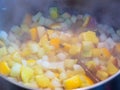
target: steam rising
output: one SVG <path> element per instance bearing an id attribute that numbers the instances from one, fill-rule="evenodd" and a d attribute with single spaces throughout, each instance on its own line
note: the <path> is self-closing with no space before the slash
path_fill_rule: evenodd
<path id="1" fill-rule="evenodd" d="M 120 28 L 120 9 L 119 11 L 120 5 L 120 1 L 118 0 L 90 0 L 90 2 L 87 0 L 11 0 L 0 0 L 0 29 L 9 29 L 12 25 L 16 24 L 20 24 L 22 21 L 25 15 L 28 14 L 28 13 L 33 15 L 40 11 L 41 12 L 46 16 L 50 13 L 48 13 L 49 7 L 56 6 L 59 8 L 60 12 L 60 13 L 67 12 L 77 14 L 79 13 L 84 14 L 88 13 L 89 14 L 93 16 L 101 23 L 110 25 L 117 28 Z"/>

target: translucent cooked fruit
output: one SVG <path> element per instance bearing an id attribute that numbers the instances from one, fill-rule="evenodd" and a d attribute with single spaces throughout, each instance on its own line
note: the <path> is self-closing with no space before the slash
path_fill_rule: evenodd
<path id="1" fill-rule="evenodd" d="M 101 48 L 100 51 L 101 49 L 101 53 L 102 57 L 107 58 L 109 58 L 111 56 L 110 51 L 106 48 Z"/>
<path id="2" fill-rule="evenodd" d="M 73 68 L 73 66 L 76 62 L 78 60 L 70 59 L 66 59 L 64 62 L 64 64 L 65 68 L 69 69 Z"/>
<path id="3" fill-rule="evenodd" d="M 82 37 L 84 41 L 90 41 L 96 44 L 96 42 L 97 44 L 99 40 L 98 37 L 97 37 L 95 32 L 91 31 L 87 31 L 87 32 L 82 33 Z"/>
<path id="4" fill-rule="evenodd" d="M 22 57 L 21 57 L 19 52 L 15 51 L 17 52 L 12 53 L 12 55 L 11 56 L 14 61 L 20 63 L 22 59 Z"/>
<path id="5" fill-rule="evenodd" d="M 1 47 L 0 50 L 0 57 L 7 54 L 8 52 L 7 53 L 7 48 L 5 47 Z"/>
<path id="6" fill-rule="evenodd" d="M 9 75 L 10 71 L 10 68 L 9 68 L 7 63 L 5 61 L 1 61 L 0 64 L 0 74 L 7 75 Z"/>
<path id="7" fill-rule="evenodd" d="M 107 71 L 109 75 L 113 75 L 114 74 L 119 70 L 112 62 L 108 62 L 107 65 Z"/>
<path id="8" fill-rule="evenodd" d="M 32 77 L 33 77 L 34 73 L 34 72 L 31 68 L 26 66 L 22 66 L 21 69 L 21 78 L 24 83 L 25 83 L 29 82 Z"/>
<path id="9" fill-rule="evenodd" d="M 100 80 L 104 80 L 109 76 L 108 73 L 102 70 L 98 70 L 96 75 Z"/>
<path id="10" fill-rule="evenodd" d="M 69 54 L 74 55 L 78 54 L 78 52 L 79 54 L 81 50 L 81 46 L 76 45 L 72 45 L 70 49 L 69 50 Z"/>
<path id="11" fill-rule="evenodd" d="M 36 60 L 30 59 L 28 61 L 27 59 L 27 64 L 30 65 L 34 65 L 36 62 Z"/>
<path id="12" fill-rule="evenodd" d="M 21 68 L 21 64 L 17 63 L 16 63 L 12 66 L 10 74 L 13 78 L 14 77 L 19 78 L 20 76 Z"/>
<path id="13" fill-rule="evenodd" d="M 50 87 L 50 82 L 49 78 L 48 78 L 44 75 L 38 75 L 38 77 L 37 75 L 35 79 L 37 83 L 40 88 L 45 88 Z"/>

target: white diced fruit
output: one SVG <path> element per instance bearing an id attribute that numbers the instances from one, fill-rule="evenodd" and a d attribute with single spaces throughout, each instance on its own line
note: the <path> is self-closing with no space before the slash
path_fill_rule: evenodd
<path id="1" fill-rule="evenodd" d="M 113 49 L 115 45 L 115 43 L 112 38 L 108 38 L 105 42 L 106 42 L 109 49 Z"/>
<path id="2" fill-rule="evenodd" d="M 56 76 L 55 75 L 52 71 L 48 71 L 44 74 L 50 79 L 52 79 Z"/>
<path id="3" fill-rule="evenodd" d="M 10 75 L 13 77 L 19 78 L 21 69 L 21 64 L 15 63 L 12 67 Z"/>
<path id="4" fill-rule="evenodd" d="M 39 49 L 39 45 L 36 43 L 33 43 L 29 44 L 29 47 L 32 53 L 37 53 Z"/>
<path id="5" fill-rule="evenodd" d="M 60 79 L 54 78 L 51 82 L 54 87 L 61 87 L 62 86 L 59 80 Z"/>
<path id="6" fill-rule="evenodd" d="M 59 80 L 64 80 L 68 77 L 67 76 L 65 72 L 63 72 L 61 73 L 59 78 L 61 79 Z"/>
<path id="7" fill-rule="evenodd" d="M 66 57 L 66 53 L 58 53 L 57 56 L 60 60 L 65 60 L 67 56 Z"/>
<path id="8" fill-rule="evenodd" d="M 107 38 L 107 37 L 103 32 L 100 36 L 100 41 L 102 41 L 102 42 L 106 40 Z"/>

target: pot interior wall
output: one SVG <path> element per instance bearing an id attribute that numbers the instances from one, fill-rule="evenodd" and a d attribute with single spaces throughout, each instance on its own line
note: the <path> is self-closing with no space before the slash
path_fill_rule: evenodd
<path id="1" fill-rule="evenodd" d="M 40 11 L 41 12 L 45 15 L 43 16 L 48 16 L 49 12 L 48 11 L 50 7 L 55 6 L 59 8 L 60 13 L 67 12 L 71 13 L 72 14 L 86 14 L 86 13 L 91 15 L 97 19 L 97 21 L 101 23 L 110 25 L 116 28 L 120 28 L 120 9 L 119 11 L 120 5 L 120 1 L 118 0 L 89 0 L 91 1 L 85 0 L 11 0 L 13 1 L 7 0 L 0 0 L 0 29 L 9 30 L 11 26 L 15 25 L 16 24 L 20 24 L 22 21 L 25 15 L 25 14 L 29 13 L 33 15 Z"/>

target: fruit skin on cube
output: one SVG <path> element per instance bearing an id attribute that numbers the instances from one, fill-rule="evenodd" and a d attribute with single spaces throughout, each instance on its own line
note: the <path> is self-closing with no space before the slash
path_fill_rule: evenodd
<path id="1" fill-rule="evenodd" d="M 72 77 L 65 80 L 63 84 L 65 89 L 73 89 L 81 87 L 81 83 L 80 76 L 78 75 L 76 75 Z"/>
<path id="2" fill-rule="evenodd" d="M 21 69 L 21 78 L 24 83 L 25 83 L 29 82 L 32 77 L 33 77 L 34 73 L 34 72 L 31 68 L 26 66 L 22 66 Z"/>
<path id="3" fill-rule="evenodd" d="M 99 39 L 97 37 L 95 32 L 91 31 L 87 31 L 87 32 L 82 33 L 82 37 L 84 41 L 90 41 L 96 44 L 97 42 L 98 44 Z"/>
<path id="4" fill-rule="evenodd" d="M 35 77 L 35 79 L 37 83 L 40 88 L 45 88 L 50 87 L 51 84 L 49 78 L 48 78 L 44 75 L 39 75 Z"/>
<path id="5" fill-rule="evenodd" d="M 63 84 L 64 84 L 64 88 L 67 89 L 73 89 L 83 87 L 88 86 L 93 84 L 93 82 L 90 78 L 85 75 L 81 74 L 83 75 L 78 75 L 72 76 L 72 77 L 65 80 Z"/>
<path id="6" fill-rule="evenodd" d="M 0 73 L 4 75 L 9 75 L 10 72 L 10 68 L 9 68 L 7 63 L 5 61 L 1 61 L 0 64 Z"/>

